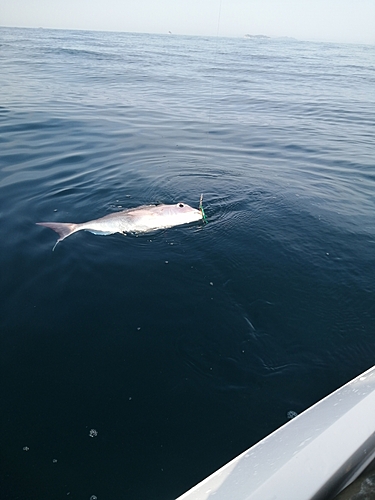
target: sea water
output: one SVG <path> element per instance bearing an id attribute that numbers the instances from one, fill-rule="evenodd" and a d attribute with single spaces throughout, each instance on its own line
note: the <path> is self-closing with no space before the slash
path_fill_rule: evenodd
<path id="1" fill-rule="evenodd" d="M 299 413 L 375 363 L 375 91 L 375 46 L 293 41 L 190 37 L 183 36 L 0 28 L 0 258 L 1 482 L 2 498 L 36 500 L 72 498 L 171 500 L 288 420 L 291 411 Z M 97 236 L 82 231 L 59 244 L 52 253 L 57 234 L 34 223 L 44 221 L 81 222 L 143 204 L 185 202 L 197 208 L 201 192 L 208 221 L 140 235 Z"/>

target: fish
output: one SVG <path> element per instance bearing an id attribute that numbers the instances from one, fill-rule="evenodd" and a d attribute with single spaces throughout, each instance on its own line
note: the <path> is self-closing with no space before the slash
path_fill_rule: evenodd
<path id="1" fill-rule="evenodd" d="M 142 233 L 155 230 L 168 228 L 201 220 L 205 217 L 201 202 L 199 209 L 195 209 L 184 203 L 180 202 L 172 205 L 165 204 L 153 205 L 146 205 L 117 212 L 112 213 L 97 219 L 81 223 L 59 222 L 38 222 L 37 225 L 43 226 L 54 230 L 59 236 L 53 248 L 53 252 L 58 243 L 78 231 L 85 230 L 97 235 L 108 235 L 118 233 L 124 234 L 133 233 Z"/>

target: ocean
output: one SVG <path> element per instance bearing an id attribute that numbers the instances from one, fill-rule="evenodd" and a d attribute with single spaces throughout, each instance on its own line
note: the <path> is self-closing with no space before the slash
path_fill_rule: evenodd
<path id="1" fill-rule="evenodd" d="M 172 500 L 209 474 L 289 420 L 290 412 L 301 412 L 375 363 L 375 47 L 278 39 L 256 39 L 30 29 L 0 28 L 0 244 L 1 498 L 11 500 L 94 499 Z M 145 234 L 100 236 L 80 231 L 55 247 L 56 233 L 34 223 L 44 221 L 81 222 L 143 204 L 185 202 L 197 208 L 201 192 L 208 220 Z"/>

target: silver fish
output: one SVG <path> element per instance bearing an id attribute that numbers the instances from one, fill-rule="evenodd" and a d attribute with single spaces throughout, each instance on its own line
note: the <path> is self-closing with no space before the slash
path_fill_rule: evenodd
<path id="1" fill-rule="evenodd" d="M 59 242 L 76 232 L 83 230 L 89 231 L 95 234 L 106 235 L 117 233 L 127 234 L 128 233 L 139 233 L 181 225 L 195 221 L 202 220 L 203 216 L 201 209 L 195 209 L 184 203 L 178 203 L 173 205 L 164 205 L 166 204 L 142 206 L 135 208 L 113 213 L 97 219 L 82 223 L 71 223 L 41 222 L 35 224 L 47 227 L 58 233 L 59 237 L 54 246 L 53 251 Z"/>

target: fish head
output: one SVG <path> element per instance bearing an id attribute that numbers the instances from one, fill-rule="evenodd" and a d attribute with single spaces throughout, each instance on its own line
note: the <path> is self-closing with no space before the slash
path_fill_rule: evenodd
<path id="1" fill-rule="evenodd" d="M 165 205 L 168 212 L 168 216 L 174 220 L 176 224 L 182 224 L 197 221 L 202 219 L 202 215 L 201 211 L 192 207 L 185 203 L 180 202 L 174 205 Z"/>

